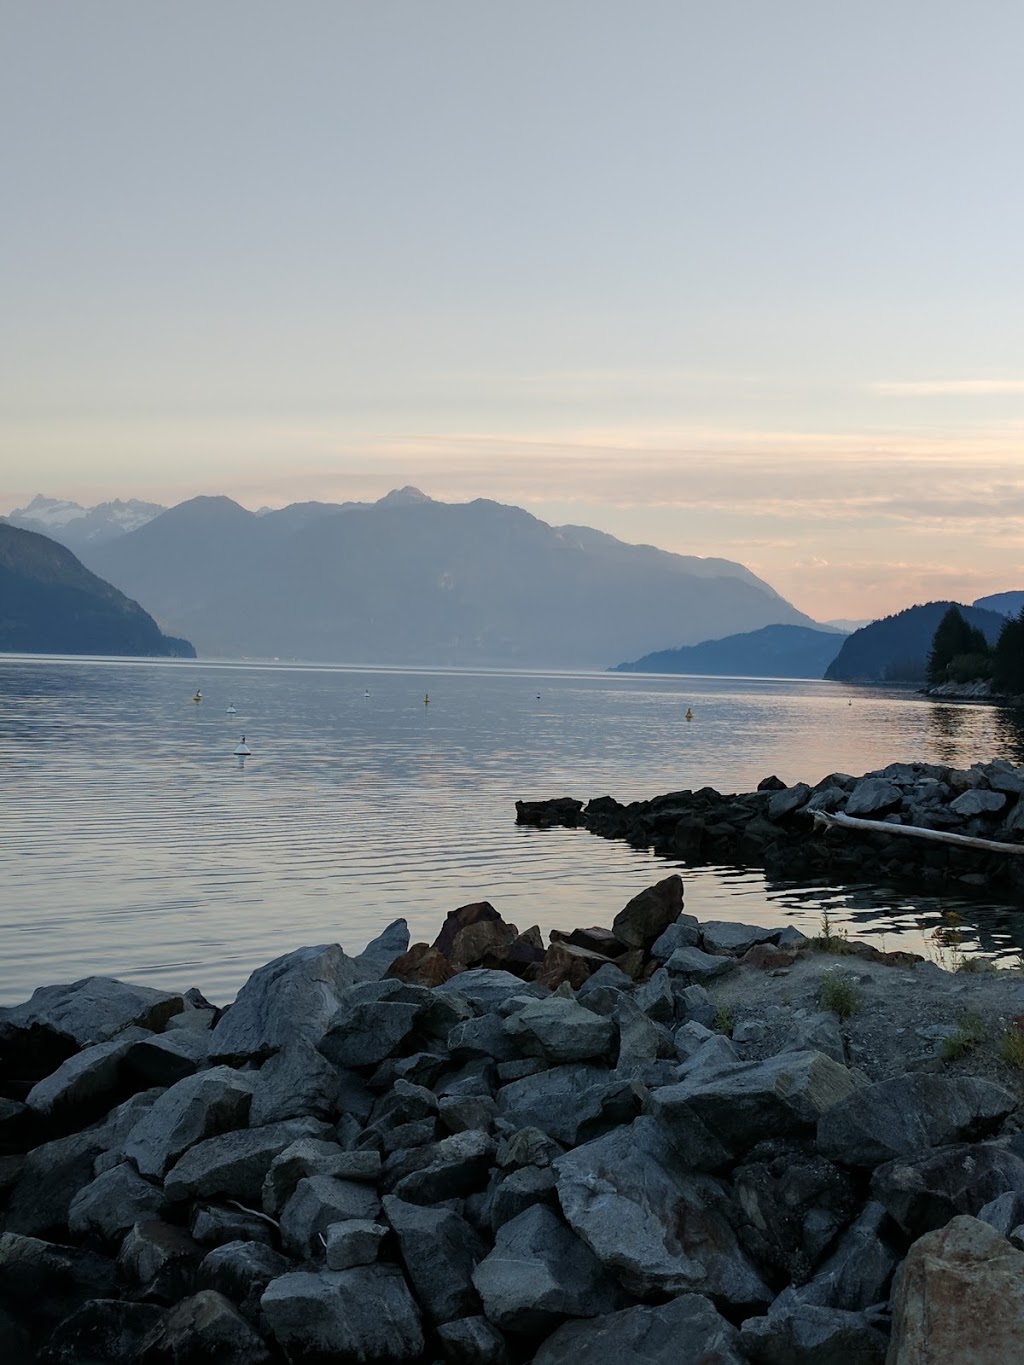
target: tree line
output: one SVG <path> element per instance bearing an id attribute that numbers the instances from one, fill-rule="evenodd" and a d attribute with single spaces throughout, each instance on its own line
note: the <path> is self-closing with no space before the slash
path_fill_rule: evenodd
<path id="1" fill-rule="evenodd" d="M 970 626 L 956 606 L 951 606 L 941 620 L 933 638 L 927 662 L 927 679 L 931 686 L 951 681 L 964 683 L 980 679 L 989 680 L 996 692 L 1009 695 L 1024 695 L 1024 607 L 1016 617 L 1007 618 L 994 645 L 990 647 L 981 629 Z"/>

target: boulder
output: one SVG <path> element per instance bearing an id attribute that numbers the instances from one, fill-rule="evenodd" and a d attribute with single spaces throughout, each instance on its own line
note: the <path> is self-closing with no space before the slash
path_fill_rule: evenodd
<path id="1" fill-rule="evenodd" d="M 683 907 L 683 880 L 678 874 L 673 874 L 631 899 L 615 917 L 611 928 L 615 938 L 628 947 L 649 950 L 655 942 L 678 917 Z"/>
<path id="2" fill-rule="evenodd" d="M 629 1125 L 621 1127 L 558 1158 L 554 1163 L 560 1204 L 572 1228 L 630 1293 L 642 1298 L 701 1291 L 721 1306 L 751 1310 L 766 1306 L 772 1295 L 739 1247 L 729 1219 L 737 1215 L 720 1183 L 691 1169 L 670 1146 L 655 1121 L 642 1116 Z"/>
<path id="3" fill-rule="evenodd" d="M 82 1365 L 98 1361 L 105 1365 L 127 1365 L 138 1360 L 140 1347 L 162 1320 L 164 1310 L 155 1304 L 126 1302 L 110 1298 L 89 1299 L 56 1326 L 40 1352 L 26 1357 L 43 1365 Z M 8 1344 L 0 1325 L 0 1342 L 5 1346 L 4 1365 L 17 1365 L 6 1352 Z"/>
<path id="4" fill-rule="evenodd" d="M 455 970 L 445 956 L 436 949 L 424 943 L 417 943 L 391 962 L 385 974 L 387 978 L 428 987 L 441 985 L 455 975 Z"/>
<path id="5" fill-rule="evenodd" d="M 892 811 L 898 810 L 902 802 L 902 793 L 899 787 L 886 779 L 867 776 L 856 782 L 846 804 L 845 813 L 852 817 L 865 818 L 880 817 Z"/>
<path id="6" fill-rule="evenodd" d="M 196 1269 L 203 1256 L 203 1249 L 184 1230 L 157 1219 L 135 1223 L 123 1239 L 117 1259 L 118 1271 L 123 1281 L 133 1286 L 139 1295 L 149 1301 L 172 1303 L 192 1292 Z"/>
<path id="7" fill-rule="evenodd" d="M 407 1152 L 399 1152 L 384 1165 L 384 1184 L 387 1191 L 408 1202 L 424 1205 L 467 1196 L 485 1187 L 494 1157 L 495 1143 L 488 1135 L 478 1131 L 466 1131 Z"/>
<path id="8" fill-rule="evenodd" d="M 284 1046 L 265 1063 L 251 1080 L 253 1089 L 249 1123 L 255 1127 L 295 1117 L 310 1116 L 329 1120 L 338 1114 L 340 1099 L 339 1071 L 307 1041 L 301 1039 Z"/>
<path id="9" fill-rule="evenodd" d="M 607 957 L 584 947 L 565 941 L 555 941 L 550 944 L 537 971 L 536 982 L 549 990 L 555 990 L 564 983 L 574 990 L 578 990 L 594 975 L 609 965 Z"/>
<path id="10" fill-rule="evenodd" d="M 892 1344 L 888 1359 L 891 1365 L 999 1365 L 1020 1359 L 1024 1330 L 1024 1252 L 1015 1249 L 989 1226 L 969 1216 L 957 1216 L 940 1229 L 929 1232 L 913 1243 L 896 1276 L 893 1288 Z"/>
<path id="11" fill-rule="evenodd" d="M 923 1149 L 979 1139 L 993 1133 L 1016 1106 L 1016 1099 L 1004 1088 L 974 1077 L 913 1074 L 886 1079 L 859 1089 L 832 1107 L 819 1121 L 817 1140 L 819 1149 L 833 1160 L 854 1166 L 874 1167 L 893 1159 L 920 1153 Z"/>
<path id="12" fill-rule="evenodd" d="M 7 1200 L 6 1227 L 9 1232 L 35 1237 L 59 1237 L 67 1225 L 69 1207 L 77 1194 L 93 1181 L 96 1160 L 107 1150 L 110 1129 L 94 1128 L 35 1147 L 27 1156 Z"/>
<path id="13" fill-rule="evenodd" d="M 679 1146 L 693 1129 L 709 1132 L 729 1155 L 738 1155 L 769 1133 L 781 1137 L 812 1133 L 822 1115 L 857 1089 L 851 1072 L 819 1052 L 785 1052 L 761 1061 L 742 1062 L 715 1069 L 710 1075 L 696 1067 L 680 1084 L 662 1088 L 652 1096 L 653 1112 Z"/>
<path id="14" fill-rule="evenodd" d="M 606 1057 L 611 1051 L 616 1030 L 611 1021 L 595 1014 L 580 1005 L 575 1000 L 552 996 L 545 1000 L 530 1001 L 522 1009 L 505 1020 L 504 1030 L 524 1054 L 540 1056 L 550 1064 L 584 1061 L 593 1058 Z"/>
<path id="15" fill-rule="evenodd" d="M 80 1128 L 107 1113 L 114 1105 L 142 1087 L 141 1080 L 133 1082 L 125 1073 L 124 1062 L 136 1039 L 149 1037 L 145 1030 L 129 1028 L 120 1038 L 87 1047 L 66 1060 L 53 1072 L 35 1084 L 26 1097 L 27 1106 L 37 1115 L 48 1119 L 55 1125 Z"/>
<path id="16" fill-rule="evenodd" d="M 619 1045 L 615 1071 L 625 1079 L 642 1079 L 656 1060 L 667 1039 L 671 1046 L 671 1035 L 646 1015 L 629 995 L 623 995 L 616 1008 L 613 1017 L 619 1036 Z"/>
<path id="17" fill-rule="evenodd" d="M 472 1316 L 440 1325 L 437 1330 L 437 1336 L 443 1350 L 445 1360 L 457 1365 L 510 1365 L 510 1358 L 504 1336 L 483 1316 Z"/>
<path id="18" fill-rule="evenodd" d="M 302 1178 L 281 1213 L 280 1220 L 281 1245 L 285 1253 L 300 1259 L 320 1258 L 325 1244 L 323 1235 L 330 1224 L 354 1219 L 373 1220 L 380 1211 L 380 1200 L 371 1186 L 322 1175 Z"/>
<path id="19" fill-rule="evenodd" d="M 274 1158 L 294 1141 L 304 1137 L 321 1137 L 330 1130 L 315 1119 L 295 1119 L 262 1127 L 226 1133 L 206 1140 L 189 1149 L 165 1177 L 165 1190 L 169 1201 L 198 1200 L 214 1197 L 233 1199 L 250 1207 L 259 1207 L 263 1183 Z"/>
<path id="20" fill-rule="evenodd" d="M 51 1328 L 89 1299 L 109 1297 L 113 1293 L 115 1268 L 111 1260 L 90 1250 L 51 1243 L 9 1231 L 0 1234 L 0 1307 L 15 1315 L 19 1321 L 42 1330 Z"/>
<path id="21" fill-rule="evenodd" d="M 515 1042 L 506 1030 L 502 1019 L 497 1013 L 487 1013 L 456 1024 L 448 1035 L 447 1046 L 452 1058 L 458 1061 L 480 1058 L 488 1058 L 498 1061 L 510 1060 L 520 1055 Z"/>
<path id="22" fill-rule="evenodd" d="M 741 1350 L 753 1365 L 885 1365 L 888 1338 L 863 1314 L 805 1304 L 798 1304 L 764 1317 L 750 1318 L 743 1323 L 739 1337 Z"/>
<path id="23" fill-rule="evenodd" d="M 377 1260 L 381 1244 L 388 1234 L 387 1228 L 374 1221 L 363 1219 L 349 1219 L 327 1225 L 325 1235 L 325 1262 L 329 1270 L 344 1270 L 355 1266 L 371 1264 Z"/>
<path id="24" fill-rule="evenodd" d="M 1007 1191 L 1024 1194 L 1024 1161 L 1007 1148 L 991 1143 L 953 1145 L 887 1163 L 876 1170 L 871 1182 L 872 1194 L 908 1236 L 915 1238 L 942 1227 L 958 1214 L 976 1215 L 983 1207 Z"/>
<path id="25" fill-rule="evenodd" d="M 419 1313 L 399 1269 L 377 1264 L 336 1272 L 298 1272 L 282 1276 L 269 1284 L 260 1302 L 264 1321 L 289 1362 L 339 1360 L 358 1365 L 395 1365 L 399 1362 L 416 1361 L 423 1353 L 424 1343 Z"/>
<path id="26" fill-rule="evenodd" d="M 533 1166 L 525 1166 L 493 1181 L 488 1196 L 488 1221 L 493 1232 L 536 1204 L 544 1204 L 557 1209 L 556 1184 L 554 1174 L 550 1169 Z"/>
<path id="27" fill-rule="evenodd" d="M 189 1149 L 208 1138 L 242 1127 L 247 1123 L 252 1097 L 252 1080 L 249 1074 L 222 1066 L 186 1077 L 167 1089 L 138 1121 L 126 1138 L 123 1151 L 143 1175 L 159 1178 Z"/>
<path id="28" fill-rule="evenodd" d="M 792 787 L 774 791 L 767 804 L 767 814 L 769 819 L 776 822 L 785 820 L 802 809 L 808 802 L 812 794 L 808 784 L 801 782 Z"/>
<path id="29" fill-rule="evenodd" d="M 69 984 L 39 987 L 28 1000 L 0 1013 L 0 1071 L 10 1077 L 33 1082 L 45 1077 L 75 1052 L 87 1047 L 109 1041 L 133 1025 L 155 1031 L 182 1008 L 182 996 L 95 975 Z"/>
<path id="30" fill-rule="evenodd" d="M 381 1155 L 377 1150 L 344 1151 L 336 1142 L 307 1138 L 292 1143 L 273 1159 L 263 1184 L 260 1204 L 267 1215 L 275 1218 L 293 1194 L 300 1180 L 317 1174 L 349 1181 L 376 1183 L 382 1171 Z"/>
<path id="31" fill-rule="evenodd" d="M 681 913 L 664 931 L 651 946 L 650 955 L 663 965 L 676 949 L 682 947 L 699 947 L 701 940 L 699 921 L 693 916 Z"/>
<path id="32" fill-rule="evenodd" d="M 773 1310 L 792 1301 L 856 1312 L 862 1311 L 887 1300 L 891 1279 L 897 1263 L 897 1256 L 883 1236 L 888 1214 L 878 1201 L 869 1201 L 855 1220 L 842 1234 L 833 1252 L 806 1283 L 789 1287 L 776 1299 Z"/>
<path id="33" fill-rule="evenodd" d="M 375 1066 L 400 1048 L 413 1031 L 425 1009 L 421 988 L 407 985 L 394 979 L 357 985 L 340 993 L 338 1007 L 329 1022 L 318 1045 L 322 1055 L 337 1066 L 357 1068 Z"/>
<path id="34" fill-rule="evenodd" d="M 535 1127 L 561 1143 L 572 1145 L 598 1135 L 617 1124 L 630 1122 L 639 1110 L 640 1096 L 633 1083 L 611 1075 L 607 1069 L 595 1066 L 577 1065 L 557 1067 L 503 1086 L 498 1096 L 498 1116 L 516 1128 Z"/>
<path id="35" fill-rule="evenodd" d="M 201 1203 L 194 1206 L 189 1223 L 189 1230 L 196 1242 L 205 1247 L 218 1247 L 238 1241 L 269 1245 L 274 1241 L 276 1230 L 269 1220 L 254 1212 L 235 1206 L 226 1207 Z"/>
<path id="36" fill-rule="evenodd" d="M 269 1282 L 288 1272 L 290 1265 L 285 1257 L 265 1244 L 246 1240 L 225 1243 L 211 1250 L 200 1263 L 196 1273 L 196 1287 L 216 1290 L 234 1303 L 248 1320 L 258 1323 L 260 1300 Z"/>
<path id="37" fill-rule="evenodd" d="M 680 1365 L 684 1362 L 704 1362 L 708 1365 L 744 1365 L 745 1359 L 738 1351 L 738 1330 L 720 1315 L 708 1299 L 698 1294 L 684 1294 L 656 1307 L 636 1306 L 586 1320 L 563 1323 L 541 1346 L 532 1365 L 625 1365 L 631 1361 L 646 1365 Z"/>
<path id="38" fill-rule="evenodd" d="M 950 802 L 948 809 L 963 820 L 978 816 L 994 816 L 1002 811 L 1007 803 L 1007 796 L 1001 792 L 979 789 L 967 790 Z"/>
<path id="39" fill-rule="evenodd" d="M 666 970 L 673 976 L 695 983 L 710 981 L 735 969 L 737 965 L 736 960 L 729 956 L 712 955 L 696 947 L 680 947 L 675 950 L 665 963 Z"/>
<path id="40" fill-rule="evenodd" d="M 206 1289 L 178 1303 L 139 1346 L 138 1365 L 188 1365 L 192 1362 L 216 1361 L 218 1365 L 270 1365 L 272 1356 L 264 1341 L 228 1299 L 214 1290 Z"/>
<path id="41" fill-rule="evenodd" d="M 125 1059 L 125 1069 L 148 1086 L 168 1087 L 206 1065 L 209 1052 L 210 1036 L 207 1028 L 188 1027 L 172 1028 L 173 1018 L 168 1024 L 168 1030 L 162 1034 L 148 1036 L 135 1043 L 128 1049 Z M 208 1012 L 202 1012 L 204 1018 L 210 1017 Z"/>
<path id="42" fill-rule="evenodd" d="M 530 993 L 531 989 L 518 977 L 507 971 L 481 968 L 466 971 L 439 985 L 439 994 L 459 995 L 481 1012 L 488 1012 L 496 1009 L 510 997 Z M 539 999 L 548 993 L 542 988 L 537 988 L 535 992 Z"/>
<path id="43" fill-rule="evenodd" d="M 620 1305 L 622 1294 L 592 1252 L 548 1209 L 536 1204 L 498 1230 L 494 1248 L 477 1266 L 472 1279 L 483 1303 L 485 1317 L 496 1326 L 511 1333 L 533 1335 L 551 1330 L 567 1317 L 592 1317 Z"/>
<path id="44" fill-rule="evenodd" d="M 519 932 L 516 926 L 506 923 L 489 902 L 479 902 L 460 907 L 450 912 L 432 946 L 450 961 L 455 970 L 478 966 L 486 956 L 508 948 L 517 937 Z"/>
<path id="45" fill-rule="evenodd" d="M 771 942 L 779 931 L 736 922 L 724 921 L 710 921 L 701 925 L 704 951 L 714 954 L 727 954 L 740 957 L 753 946 Z"/>
<path id="46" fill-rule="evenodd" d="M 838 1017 L 832 1011 L 820 1011 L 805 1017 L 794 1020 L 780 1050 L 788 1052 L 818 1051 L 841 1065 L 846 1065 L 846 1052 Z"/>
<path id="47" fill-rule="evenodd" d="M 210 1054 L 213 1061 L 236 1061 L 266 1058 L 281 1047 L 302 1038 L 316 1047 L 339 1006 L 339 995 L 361 978 L 361 967 L 336 944 L 300 948 L 257 969 L 242 988 L 233 1004 L 227 1008 L 212 1032 Z"/>
<path id="48" fill-rule="evenodd" d="M 487 1247 L 469 1224 L 451 1209 L 422 1207 L 388 1195 L 384 1201 L 384 1210 L 398 1240 L 402 1260 L 417 1298 L 428 1317 L 436 1324 L 475 1315 L 479 1312 L 480 1303 L 472 1281 L 473 1271 L 487 1252 Z"/>
<path id="49" fill-rule="evenodd" d="M 377 979 L 385 976 L 394 962 L 408 951 L 410 936 L 407 922 L 403 917 L 391 923 L 354 958 L 363 976 L 368 979 Z"/>
<path id="50" fill-rule="evenodd" d="M 77 1236 L 91 1235 L 107 1243 L 119 1243 L 135 1223 L 159 1217 L 165 1211 L 167 1202 L 162 1188 L 139 1175 L 131 1165 L 125 1162 L 111 1168 L 96 1178 L 76 1195 L 69 1207 L 68 1229 Z"/>

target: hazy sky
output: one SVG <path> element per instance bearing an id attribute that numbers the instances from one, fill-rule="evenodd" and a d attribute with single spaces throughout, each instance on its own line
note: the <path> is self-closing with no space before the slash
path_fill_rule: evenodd
<path id="1" fill-rule="evenodd" d="M 201 492 L 225 492 L 247 506 L 375 496 L 408 482 L 445 501 L 487 496 L 682 552 L 737 558 L 817 618 L 874 616 L 925 599 L 1024 587 L 1024 80 L 1024 7 L 1019 0 L 130 0 L 0 0 L 0 246 L 0 512 L 43 492 L 90 503 L 116 496 L 174 502 Z"/>

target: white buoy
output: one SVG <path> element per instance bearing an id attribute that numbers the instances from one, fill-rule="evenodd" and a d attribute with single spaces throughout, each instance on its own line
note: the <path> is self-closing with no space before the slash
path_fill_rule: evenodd
<path id="1" fill-rule="evenodd" d="M 251 755 L 251 750 L 246 743 L 244 734 L 241 738 L 240 742 L 233 751 L 234 755 L 239 756 L 247 756 Z"/>
<path id="2" fill-rule="evenodd" d="M 226 714 L 232 715 L 236 713 L 236 709 L 233 705 L 229 703 Z"/>
<path id="3" fill-rule="evenodd" d="M 202 694 L 200 690 L 197 690 L 193 697 L 193 701 L 198 704 L 202 701 Z"/>

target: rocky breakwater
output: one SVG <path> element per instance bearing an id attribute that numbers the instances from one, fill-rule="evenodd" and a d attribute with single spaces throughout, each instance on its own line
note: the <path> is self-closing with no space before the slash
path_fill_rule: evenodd
<path id="1" fill-rule="evenodd" d="M 536 929 L 520 933 L 485 902 L 451 912 L 434 944 L 411 947 L 401 920 L 355 958 L 335 946 L 301 948 L 257 970 L 229 1007 L 98 977 L 44 989 L 0 1015 L 0 1359 L 65 1365 L 430 1362 L 476 1365 L 708 1361 L 708 1365 L 904 1365 L 1010 1361 L 1024 1338 L 1024 1136 L 1021 1131 L 1024 980 L 1018 973 L 950 974 L 911 956 L 806 939 L 793 929 L 701 922 L 682 912 L 682 882 L 674 875 L 631 900 L 607 927 L 556 935 L 545 948 Z"/>
<path id="2" fill-rule="evenodd" d="M 882 879 L 934 888 L 957 882 L 1013 896 L 1024 894 L 1024 856 L 891 834 L 886 826 L 908 826 L 1024 847 L 1024 766 L 997 760 L 962 769 L 944 765 L 895 763 L 859 777 L 833 772 L 812 786 L 802 782 L 789 787 L 776 777 L 766 777 L 755 792 L 727 796 L 710 787 L 669 793 L 649 800 L 623 804 L 606 795 L 584 803 L 569 798 L 516 802 L 518 823 L 545 828 L 559 825 L 581 828 L 694 865 L 711 862 L 763 867 L 771 875 L 800 878 L 823 876 Z M 879 824 L 879 833 L 850 828 L 819 828 L 814 818 L 816 813 L 841 814 Z"/>

